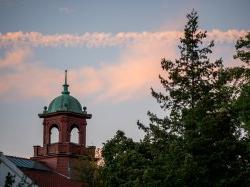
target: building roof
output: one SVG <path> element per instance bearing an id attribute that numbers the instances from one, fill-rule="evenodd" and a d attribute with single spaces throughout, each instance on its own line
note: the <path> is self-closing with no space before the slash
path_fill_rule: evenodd
<path id="1" fill-rule="evenodd" d="M 24 173 L 28 176 L 40 187 L 82 187 L 85 185 L 81 182 L 79 182 L 68 178 L 64 176 L 54 172 L 49 172 L 30 170 L 25 170 Z"/>
<path id="2" fill-rule="evenodd" d="M 53 101 L 49 104 L 48 111 L 46 106 L 44 109 L 44 114 L 48 114 L 58 112 L 72 112 L 81 114 L 86 112 L 84 108 L 84 112 L 80 103 L 77 99 L 70 95 L 70 93 L 68 89 L 69 85 L 67 83 L 67 70 L 65 70 L 65 82 L 63 85 L 63 90 L 61 93 L 61 95 L 52 100 Z"/>
<path id="3" fill-rule="evenodd" d="M 23 158 L 11 156 L 6 156 L 8 159 L 18 167 L 20 168 L 31 169 L 45 171 L 50 171 L 50 169 L 45 165 L 37 161 L 28 159 L 27 158 Z"/>
<path id="4" fill-rule="evenodd" d="M 25 158 L 16 157 L 12 156 L 5 156 L 10 161 L 17 167 L 26 175 L 37 185 L 40 187 L 83 187 L 84 185 L 82 182 L 76 181 L 69 178 L 68 177 L 50 170 L 46 165 L 38 161 L 32 160 Z"/>
<path id="5" fill-rule="evenodd" d="M 82 107 L 78 100 L 77 99 L 73 97 L 68 94 L 62 94 L 62 95 L 55 98 L 49 105 L 47 113 L 50 113 L 62 111 L 66 111 L 78 113 L 82 113 Z"/>
<path id="6" fill-rule="evenodd" d="M 7 175 L 9 174 L 14 177 L 15 180 L 13 185 L 11 186 L 18 186 L 21 182 L 27 184 L 24 186 L 30 186 L 34 187 L 35 185 L 36 187 L 38 186 L 34 184 L 31 178 L 26 175 L 21 169 L 22 168 L 17 167 L 10 159 L 1 152 L 0 153 L 0 185 L 1 187 L 4 186 L 6 178 Z"/>

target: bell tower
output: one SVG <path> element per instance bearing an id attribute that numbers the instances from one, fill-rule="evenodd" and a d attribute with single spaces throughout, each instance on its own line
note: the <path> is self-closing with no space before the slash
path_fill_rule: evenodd
<path id="1" fill-rule="evenodd" d="M 74 162 L 79 156 L 85 155 L 89 155 L 90 150 L 86 146 L 86 133 L 87 119 L 91 119 L 92 115 L 87 113 L 87 107 L 82 107 L 78 100 L 72 96 L 68 90 L 69 85 L 67 83 L 67 70 L 65 70 L 65 80 L 63 86 L 63 90 L 60 96 L 57 97 L 50 103 L 48 109 L 45 105 L 43 112 L 37 115 L 43 119 L 43 146 L 34 146 L 34 155 L 33 159 L 41 161 L 45 163 L 55 171 L 66 176 L 71 177 L 71 173 Z M 77 128 L 78 134 L 78 142 L 76 143 L 71 142 L 72 130 Z M 52 142 L 52 129 L 56 129 L 58 131 L 58 135 L 57 142 Z"/>

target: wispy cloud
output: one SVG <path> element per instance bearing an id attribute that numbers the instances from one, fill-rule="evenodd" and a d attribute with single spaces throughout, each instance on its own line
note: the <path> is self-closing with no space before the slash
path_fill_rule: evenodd
<path id="1" fill-rule="evenodd" d="M 7 52 L 5 56 L 0 61 L 0 98 L 5 99 L 10 99 L 12 100 L 36 97 L 48 97 L 50 93 L 55 93 L 56 89 L 56 85 L 55 82 L 50 80 L 53 76 L 57 77 L 62 73 L 55 69 L 51 69 L 42 65 L 42 64 L 38 62 L 34 62 L 33 55 L 33 51 L 28 48 L 17 48 Z"/>
<path id="2" fill-rule="evenodd" d="M 49 98 L 54 95 L 58 95 L 63 78 L 63 74 L 62 70 L 50 67 L 41 62 L 37 62 L 33 53 L 32 47 L 77 47 L 82 46 L 95 47 L 114 46 L 125 45 L 122 53 L 115 64 L 108 62 L 101 66 L 83 66 L 69 71 L 70 81 L 70 89 L 72 94 L 80 98 L 94 95 L 96 100 L 101 101 L 110 100 L 108 101 L 118 102 L 138 97 L 141 97 L 149 93 L 149 89 L 151 86 L 155 87 L 159 85 L 158 75 L 161 71 L 160 65 L 160 61 L 162 57 L 173 59 L 177 57 L 176 48 L 181 33 L 176 31 L 169 31 L 165 32 L 158 32 L 152 33 L 148 32 L 142 33 L 119 33 L 115 35 L 104 33 L 86 33 L 83 35 L 44 35 L 40 33 L 25 33 L 19 32 L 0 35 L 0 47 L 5 47 L 12 46 L 11 50 L 6 48 L 7 52 L 0 60 L 0 71 L 5 73 L 0 73 L 0 99 L 10 98 L 12 100 L 23 98 L 24 99 L 36 97 Z M 225 31 L 214 30 L 208 33 L 208 40 L 214 39 L 217 43 L 226 44 L 230 41 L 230 47 L 233 42 L 246 33 L 246 31 L 229 30 Z M 224 51 L 225 55 L 232 54 L 232 51 Z M 4 70 L 12 68 L 10 72 Z"/>
<path id="3" fill-rule="evenodd" d="M 0 60 L 0 69 L 7 68 L 15 67 L 16 66 L 19 64 L 23 63 L 23 61 L 27 58 L 25 57 L 30 56 L 31 52 L 29 48 L 21 48 L 23 49 L 17 48 L 19 49 L 11 49 L 11 50 L 6 52 L 5 56 L 1 59 Z"/>
<path id="4" fill-rule="evenodd" d="M 175 55 L 172 47 L 173 43 L 163 43 L 159 41 L 155 41 L 147 42 L 146 41 L 136 43 L 126 48 L 116 64 L 110 63 L 98 67 L 92 66 L 85 67 L 85 66 L 76 69 L 72 69 L 69 71 L 70 81 L 70 89 L 72 94 L 80 98 L 88 96 L 95 95 L 95 101 L 104 101 L 108 99 L 109 101 L 118 102 L 142 96 L 149 92 L 150 87 L 154 85 L 158 82 L 158 75 L 160 71 L 160 59 L 165 55 L 170 57 Z M 20 48 L 7 53 L 11 60 L 17 54 L 23 54 L 22 59 L 17 63 L 8 64 L 10 65 L 14 71 L 0 75 L 0 98 L 15 100 L 16 99 L 29 99 L 35 97 L 49 98 L 53 95 L 58 95 L 60 92 L 60 83 L 62 83 L 63 77 L 63 72 L 60 70 L 51 68 L 39 62 L 34 62 L 36 59 L 30 59 L 34 53 L 31 52 L 27 53 L 25 49 L 20 49 Z M 7 58 L 5 56 L 2 60 Z M 29 63 L 31 61 L 34 63 Z"/>
<path id="5" fill-rule="evenodd" d="M 67 7 L 61 7 L 59 8 L 59 12 L 60 12 L 64 14 L 68 14 L 67 15 L 74 13 L 76 11 L 74 9 Z"/>
<path id="6" fill-rule="evenodd" d="M 61 34 L 47 35 L 37 32 L 23 32 L 9 32 L 4 34 L 0 34 L 0 47 L 19 46 L 42 47 L 89 47 L 93 48 L 98 47 L 102 47 L 119 46 L 131 44 L 131 43 L 141 41 L 156 41 L 169 42 L 174 40 L 178 40 L 182 35 L 182 32 L 176 31 L 152 32 L 121 32 L 116 34 L 108 33 L 100 33 L 96 32 L 92 33 L 84 33 L 80 35 L 66 34 Z M 214 39 L 218 42 L 233 42 L 241 36 L 245 35 L 247 31 L 245 30 L 229 30 L 227 31 L 213 30 L 208 33 L 208 40 Z"/>

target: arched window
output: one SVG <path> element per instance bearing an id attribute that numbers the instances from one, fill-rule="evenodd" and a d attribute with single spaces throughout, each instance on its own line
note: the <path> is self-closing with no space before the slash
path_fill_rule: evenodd
<path id="1" fill-rule="evenodd" d="M 55 143 L 59 142 L 59 132 L 58 127 L 55 126 L 51 128 L 50 133 L 50 143 Z"/>
<path id="2" fill-rule="evenodd" d="M 70 137 L 70 142 L 74 143 L 79 144 L 79 131 L 77 127 L 73 127 L 71 130 Z"/>

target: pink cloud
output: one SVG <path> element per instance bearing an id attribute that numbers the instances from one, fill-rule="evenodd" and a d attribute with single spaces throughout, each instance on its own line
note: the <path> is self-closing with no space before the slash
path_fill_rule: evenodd
<path id="1" fill-rule="evenodd" d="M 4 34 L 0 34 L 0 48 L 11 46 L 19 46 L 42 47 L 89 47 L 93 48 L 98 47 L 105 47 L 114 46 L 129 45 L 134 42 L 143 41 L 157 41 L 168 42 L 174 40 L 178 40 L 182 34 L 182 32 L 178 31 L 147 32 L 122 32 L 114 34 L 110 33 L 97 32 L 89 33 L 84 33 L 80 35 L 75 34 L 63 34 L 45 35 L 41 33 L 37 32 L 18 32 L 9 32 Z M 208 40 L 215 40 L 221 42 L 233 42 L 241 36 L 245 35 L 248 32 L 245 30 L 234 30 L 222 31 L 214 29 L 208 33 Z"/>
<path id="2" fill-rule="evenodd" d="M 119 102 L 133 98 L 142 97 L 149 94 L 151 85 L 154 88 L 159 86 L 158 76 L 161 71 L 160 64 L 161 58 L 174 59 L 176 56 L 176 47 L 180 33 L 178 32 L 163 32 L 149 33 L 145 32 L 143 33 L 118 33 L 115 37 L 116 43 L 125 43 L 130 38 L 136 38 L 136 40 L 127 45 L 119 58 L 117 63 L 107 63 L 101 66 L 87 66 L 69 70 L 69 76 L 70 90 L 73 95 L 81 99 L 87 96 L 96 96 L 93 100 L 102 101 L 109 100 L 107 101 Z M 48 101 L 52 99 L 51 96 L 59 95 L 61 91 L 61 85 L 63 81 L 63 71 L 58 69 L 48 67 L 41 62 L 37 62 L 33 55 L 33 51 L 28 48 L 17 48 L 8 52 L 5 55 L 0 61 L 0 70 L 7 67 L 15 71 L 0 74 L 0 98 L 5 99 L 27 99 L 35 97 L 39 97 L 46 98 Z M 232 30 L 223 32 L 218 30 L 214 30 L 208 34 L 210 38 L 214 38 L 224 45 L 237 39 L 239 35 L 243 35 L 246 31 L 240 31 Z M 40 40 L 36 33 L 31 38 L 31 42 L 39 45 L 56 46 L 65 42 L 65 36 L 61 36 L 56 39 L 52 36 Z M 0 35 L 0 45 L 4 46 L 6 41 L 23 41 L 21 38 L 24 33 L 15 33 L 14 35 L 6 33 L 4 41 Z M 99 33 L 97 45 L 101 44 L 105 46 L 110 42 L 110 35 L 103 35 Z M 67 40 L 71 40 L 72 35 L 69 35 Z M 33 34 L 29 33 L 29 37 Z M 87 38 L 93 37 L 89 35 Z"/>
<path id="3" fill-rule="evenodd" d="M 29 48 L 22 48 L 24 49 L 19 49 L 13 50 L 13 49 L 7 52 L 3 58 L 1 59 L 0 60 L 0 69 L 5 68 L 12 67 L 17 65 L 23 62 L 27 56 L 29 56 L 31 52 Z"/>
<path id="4" fill-rule="evenodd" d="M 127 48 L 121 57 L 119 63 L 115 65 L 106 67 L 100 70 L 100 74 L 104 77 L 107 85 L 107 90 L 104 94 L 100 96 L 100 99 L 112 99 L 115 101 L 119 101 L 126 100 L 132 97 L 140 97 L 146 94 L 150 93 L 150 87 L 155 85 L 159 82 L 158 80 L 158 76 L 161 71 L 160 64 L 161 58 L 165 56 L 171 57 L 175 56 L 174 50 L 170 45 L 175 43 L 167 44 L 157 41 L 142 41 L 144 42 L 139 42 Z"/>
<path id="5" fill-rule="evenodd" d="M 134 44 L 126 48 L 118 63 L 114 64 L 107 64 L 97 68 L 93 67 L 82 67 L 78 69 L 69 70 L 69 76 L 70 90 L 72 94 L 78 97 L 83 97 L 95 94 L 98 101 L 102 101 L 108 99 L 115 102 L 129 99 L 136 95 L 139 97 L 149 92 L 149 88 L 157 81 L 160 70 L 160 58 L 166 55 L 173 56 L 174 52 L 170 47 L 170 43 L 164 45 L 161 41 L 142 41 Z M 28 59 L 32 57 L 32 52 L 27 53 L 25 49 L 17 49 L 7 55 L 9 59 L 13 59 L 17 53 L 23 54 L 23 55 L 17 66 L 13 64 L 12 68 L 16 71 L 13 73 L 0 75 L 0 97 L 5 98 L 14 99 L 40 97 L 52 99 L 51 96 L 55 96 L 59 94 L 61 90 L 61 85 L 63 81 L 63 71 L 61 70 L 49 68 L 38 62 L 29 63 Z M 36 61 L 33 58 L 32 61 Z"/>
<path id="6" fill-rule="evenodd" d="M 239 30 L 231 29 L 226 31 L 222 31 L 217 29 L 213 29 L 213 30 L 207 33 L 208 39 L 209 40 L 215 40 L 217 44 L 218 43 L 224 43 L 228 42 L 226 43 L 235 42 L 237 40 L 241 37 L 245 36 L 249 31 L 243 30 Z"/>
<path id="7" fill-rule="evenodd" d="M 71 14 L 75 12 L 75 10 L 71 8 L 67 7 L 60 7 L 59 10 L 61 13 L 69 15 L 67 14 Z"/>

